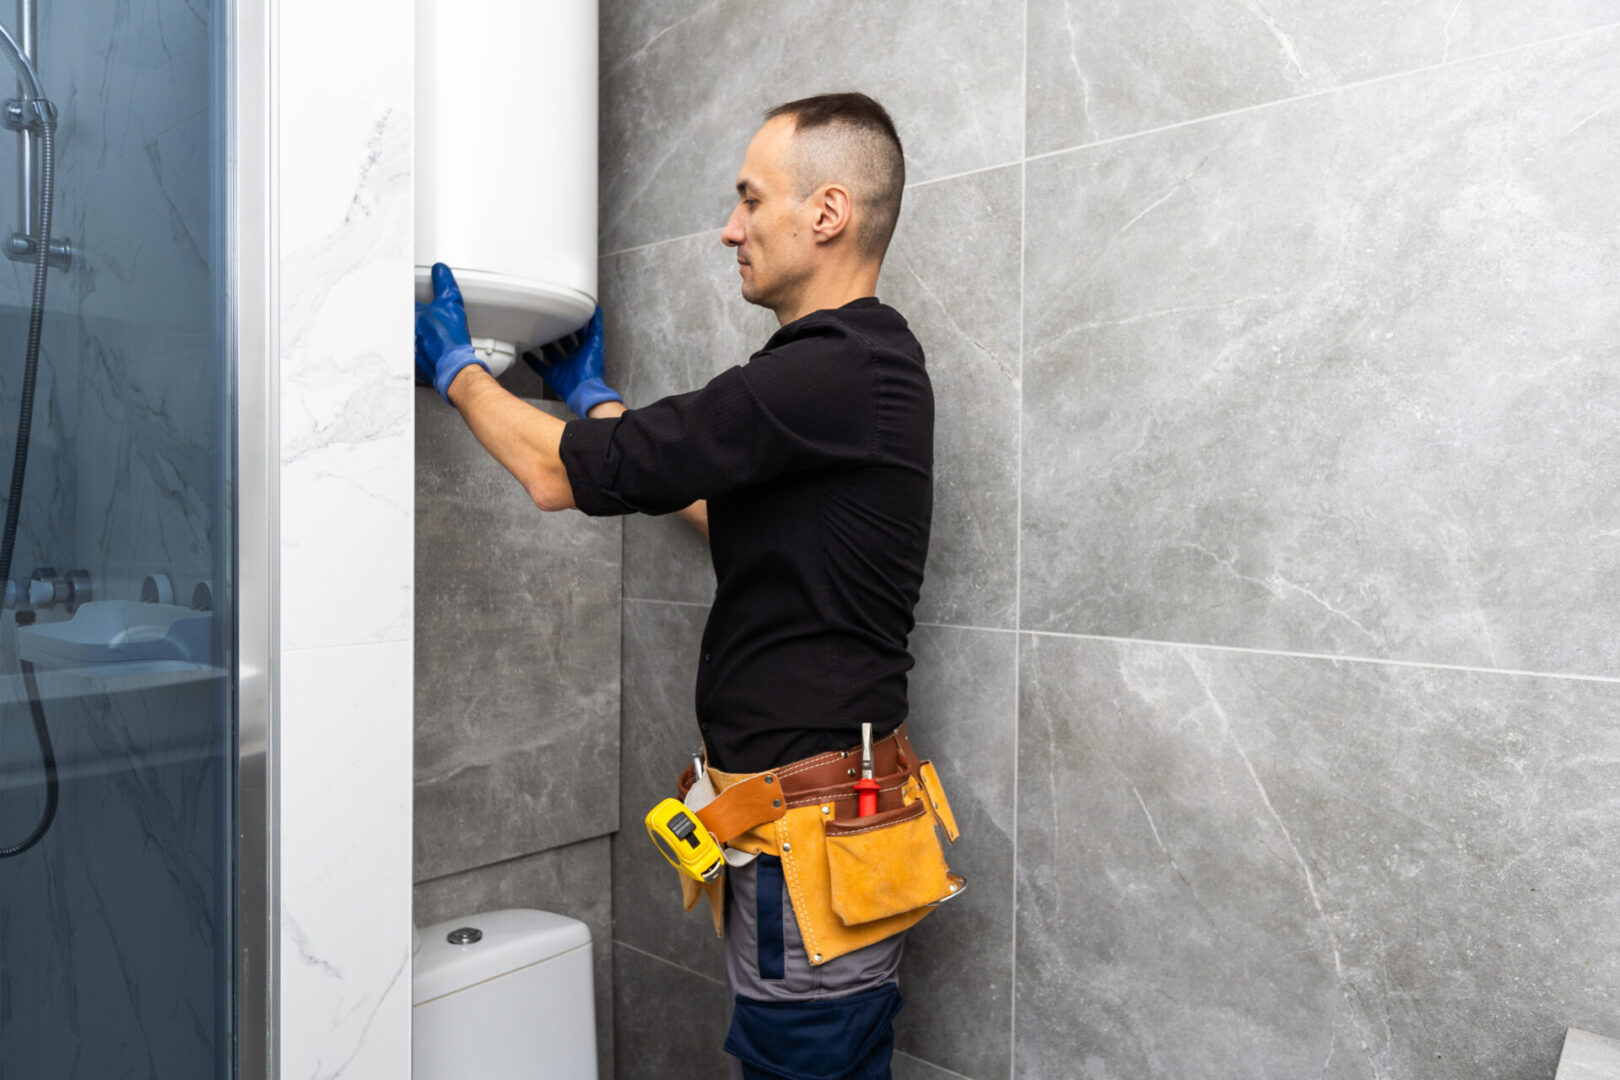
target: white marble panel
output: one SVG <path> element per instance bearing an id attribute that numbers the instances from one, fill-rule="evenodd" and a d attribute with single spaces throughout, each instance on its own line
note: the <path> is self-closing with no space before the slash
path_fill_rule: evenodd
<path id="1" fill-rule="evenodd" d="M 280 1076 L 396 1080 L 410 1071 L 410 972 L 412 707 L 411 673 L 413 453 L 411 182 L 412 24 L 382 0 L 339 5 L 292 0 L 279 6 L 279 177 L 280 609 Z"/>
<path id="2" fill-rule="evenodd" d="M 290 456 L 282 467 L 282 643 L 289 648 L 325 647 L 355 641 L 407 640 L 411 632 L 411 477 L 407 466 L 413 443 L 408 429 L 360 441 L 311 446 L 303 450 L 283 444 Z M 409 420 L 391 416 L 371 417 L 381 430 Z M 356 408 L 383 407 L 387 392 L 379 392 L 369 406 L 355 401 Z"/>
<path id="3" fill-rule="evenodd" d="M 281 16 L 282 70 L 280 192 L 282 645 L 288 650 L 411 637 L 412 432 L 411 25 L 384 4 L 284 5 Z M 368 44 L 362 55 L 350 47 L 363 38 Z"/>
<path id="4" fill-rule="evenodd" d="M 411 645 L 407 641 L 286 653 L 281 664 L 280 736 L 281 841 L 280 1077 L 285 1080 L 342 1076 L 349 1080 L 393 1080 L 410 1075 L 411 763 Z"/>

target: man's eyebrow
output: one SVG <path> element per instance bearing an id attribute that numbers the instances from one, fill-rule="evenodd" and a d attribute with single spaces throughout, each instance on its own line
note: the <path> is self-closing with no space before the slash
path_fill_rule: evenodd
<path id="1" fill-rule="evenodd" d="M 746 195 L 750 185 L 750 181 L 746 179 L 739 179 L 736 184 L 736 189 L 739 195 Z"/>

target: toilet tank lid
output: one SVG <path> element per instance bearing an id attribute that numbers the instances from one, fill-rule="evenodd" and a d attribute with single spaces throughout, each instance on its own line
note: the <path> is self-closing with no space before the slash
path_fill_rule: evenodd
<path id="1" fill-rule="evenodd" d="M 543 911 L 514 908 L 461 917 L 421 928 L 423 943 L 413 962 L 413 1006 L 560 955 L 591 942 L 589 927 L 578 920 Z M 455 945 L 446 940 L 451 931 L 470 926 L 482 932 L 482 938 L 473 944 Z"/>

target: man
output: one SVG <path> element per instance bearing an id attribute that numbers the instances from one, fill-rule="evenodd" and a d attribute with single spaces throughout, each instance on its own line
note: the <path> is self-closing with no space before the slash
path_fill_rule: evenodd
<path id="1" fill-rule="evenodd" d="M 737 179 L 738 200 L 721 238 L 736 254 L 743 298 L 774 311 L 781 327 L 748 363 L 725 371 L 700 389 L 629 411 L 602 378 L 600 311 L 576 348 L 554 348 L 539 373 L 581 418 L 566 423 L 530 407 L 498 386 L 471 353 L 457 289 L 447 267 L 434 268 L 435 300 L 418 315 L 418 372 L 459 409 L 479 441 L 521 482 L 541 510 L 579 509 L 590 515 L 678 512 L 708 535 L 718 586 L 703 637 L 695 703 L 711 775 L 748 777 L 814 757 L 837 758 L 858 742 L 864 722 L 882 739 L 907 717 L 908 640 L 926 559 L 931 513 L 933 401 L 922 350 L 900 315 L 874 297 L 880 267 L 898 216 L 905 179 L 901 145 L 887 112 L 863 94 L 830 94 L 772 108 L 750 144 Z M 757 860 L 728 870 L 723 918 L 734 1015 L 727 1041 L 735 1077 L 888 1077 L 903 930 L 881 929 L 837 948 L 805 944 L 839 937 L 802 924 L 783 895 L 781 853 L 761 841 Z"/>

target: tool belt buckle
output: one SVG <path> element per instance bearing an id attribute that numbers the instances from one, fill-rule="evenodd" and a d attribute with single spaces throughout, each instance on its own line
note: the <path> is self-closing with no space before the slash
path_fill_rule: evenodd
<path id="1" fill-rule="evenodd" d="M 717 796 L 713 783 L 702 763 L 701 753 L 694 756 L 694 780 L 683 800 L 685 806 L 695 814 L 714 801 Z M 757 858 L 757 853 L 744 851 L 723 842 L 720 845 L 725 864 L 734 867 L 742 867 Z"/>

